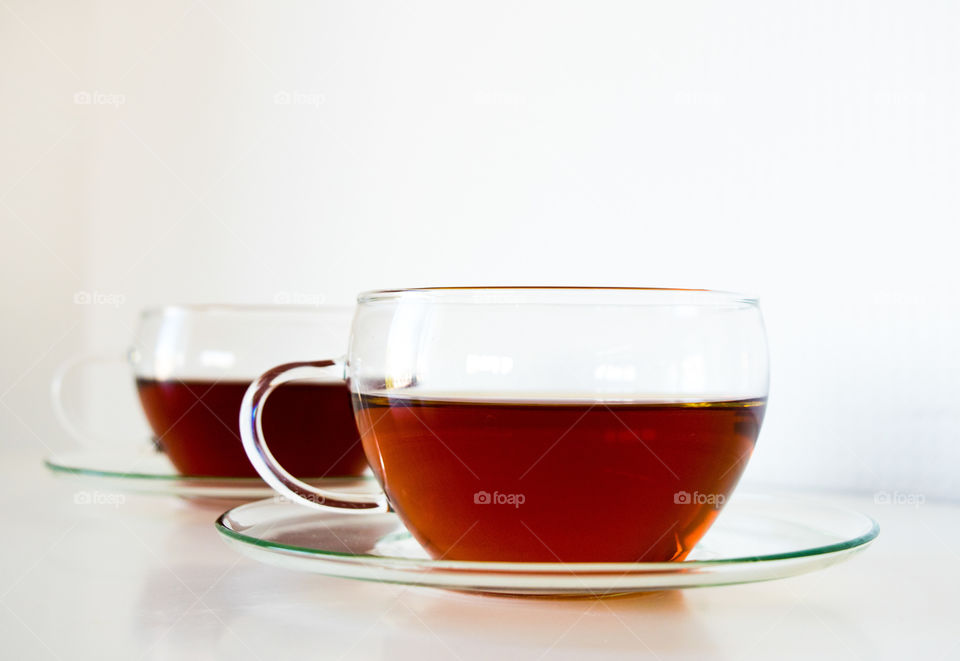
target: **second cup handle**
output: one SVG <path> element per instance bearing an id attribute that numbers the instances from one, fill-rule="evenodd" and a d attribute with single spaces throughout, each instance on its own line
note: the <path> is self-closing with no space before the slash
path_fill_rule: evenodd
<path id="1" fill-rule="evenodd" d="M 53 373 L 49 389 L 53 413 L 64 430 L 83 446 L 90 448 L 95 448 L 102 445 L 104 441 L 113 444 L 128 441 L 130 437 L 105 438 L 89 432 L 79 424 L 75 422 L 64 406 L 63 396 L 64 382 L 67 376 L 76 369 L 87 367 L 94 364 L 107 364 L 122 365 L 129 362 L 118 356 L 92 353 L 75 355 L 61 363 Z"/>
<path id="2" fill-rule="evenodd" d="M 316 487 L 296 478 L 279 464 L 268 448 L 262 429 L 262 415 L 267 398 L 276 387 L 287 381 L 305 378 L 304 371 L 327 371 L 331 368 L 340 368 L 342 374 L 343 363 L 332 360 L 319 360 L 287 363 L 273 368 L 264 373 L 253 382 L 244 395 L 239 418 L 239 427 L 244 448 L 252 464 L 259 474 L 274 490 L 296 502 L 316 509 L 355 512 L 385 512 L 390 509 L 385 494 L 361 494 L 341 492 Z"/>

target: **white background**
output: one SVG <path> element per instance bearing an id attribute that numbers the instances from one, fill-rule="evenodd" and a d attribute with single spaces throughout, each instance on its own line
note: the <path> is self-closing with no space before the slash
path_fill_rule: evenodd
<path id="1" fill-rule="evenodd" d="M 284 297 L 349 304 L 357 291 L 370 288 L 462 284 L 554 284 L 704 287 L 747 291 L 762 298 L 772 349 L 772 389 L 768 419 L 747 478 L 758 483 L 959 498 L 960 305 L 953 229 L 960 211 L 960 6 L 951 2 L 417 2 L 88 2 L 3 0 L 0 4 L 0 305 L 0 444 L 46 452 L 72 446 L 51 418 L 46 386 L 57 363 L 81 350 L 122 352 L 141 307 L 168 302 L 271 302 Z M 125 400 L 88 392 L 91 407 L 103 409 Z M 101 303 L 74 304 L 78 292 Z"/>

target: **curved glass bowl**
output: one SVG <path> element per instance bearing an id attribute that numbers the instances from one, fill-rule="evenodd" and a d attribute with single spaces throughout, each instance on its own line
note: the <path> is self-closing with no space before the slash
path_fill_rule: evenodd
<path id="1" fill-rule="evenodd" d="M 879 533 L 877 522 L 864 514 L 832 506 L 783 497 L 735 495 L 686 561 L 657 563 L 531 563 L 475 562 L 430 559 L 407 532 L 394 512 L 364 515 L 316 512 L 286 501 L 267 500 L 248 503 L 225 512 L 215 524 L 227 543 L 252 559 L 286 568 L 354 579 L 472 591 L 532 595 L 594 595 L 736 584 L 783 578 L 819 569 L 843 560 L 866 547 Z M 575 522 L 571 522 L 571 534 L 576 534 Z"/>
<path id="2" fill-rule="evenodd" d="M 141 452 L 111 453 L 79 451 L 60 454 L 44 459 L 45 465 L 57 476 L 80 480 L 94 484 L 99 488 L 117 491 L 169 495 L 194 498 L 235 500 L 264 498 L 273 495 L 274 491 L 260 477 L 186 476 L 179 474 L 165 454 L 151 450 Z M 376 492 L 379 488 L 372 476 L 357 477 L 333 477 L 306 479 L 309 483 L 331 488 Z"/>

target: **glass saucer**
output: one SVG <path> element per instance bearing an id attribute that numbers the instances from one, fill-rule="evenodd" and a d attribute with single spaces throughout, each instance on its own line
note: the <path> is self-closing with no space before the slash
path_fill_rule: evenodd
<path id="1" fill-rule="evenodd" d="M 264 481 L 256 477 L 183 476 L 178 473 L 166 455 L 149 449 L 141 452 L 96 452 L 83 450 L 55 455 L 44 460 L 45 465 L 57 476 L 80 480 L 94 484 L 101 489 L 130 492 L 173 495 L 182 497 L 212 499 L 247 500 L 268 497 L 275 493 Z M 357 477 L 335 477 L 306 479 L 312 484 L 324 487 L 364 491 L 375 491 L 379 489 L 372 476 Z"/>
<path id="2" fill-rule="evenodd" d="M 737 584 L 783 578 L 819 569 L 843 560 L 866 547 L 880 532 L 877 523 L 867 515 L 833 506 L 783 497 L 735 494 L 707 534 L 684 561 L 659 563 L 522 563 L 431 560 L 392 513 L 370 514 L 315 512 L 288 501 L 273 499 L 249 503 L 224 512 L 215 524 L 227 543 L 253 559 L 285 568 L 362 580 L 437 587 L 455 590 L 530 595 L 594 595 Z"/>

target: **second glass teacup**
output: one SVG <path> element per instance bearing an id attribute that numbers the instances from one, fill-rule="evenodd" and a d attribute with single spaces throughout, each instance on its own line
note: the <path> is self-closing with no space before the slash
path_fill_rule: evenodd
<path id="1" fill-rule="evenodd" d="M 758 302 L 742 295 L 717 291 L 620 288 L 515 288 L 442 288 L 368 292 L 359 296 L 346 363 L 329 360 L 290 363 L 267 371 L 247 390 L 239 418 L 248 457 L 264 479 L 282 494 L 309 506 L 355 512 L 395 510 L 412 534 L 433 557 L 454 560 L 569 562 L 671 561 L 683 559 L 711 525 L 740 478 L 753 449 L 763 419 L 768 385 L 767 346 Z M 366 456 L 385 494 L 378 496 L 347 494 L 311 486 L 293 477 L 266 445 L 274 440 L 262 428 L 265 399 L 278 383 L 315 371 L 346 375 Z"/>
<path id="2" fill-rule="evenodd" d="M 142 314 L 130 357 L 142 406 L 158 444 L 181 474 L 195 476 L 257 477 L 244 451 L 235 425 L 244 393 L 255 377 L 269 366 L 316 350 L 340 354 L 345 349 L 352 309 L 339 307 L 203 305 L 175 305 L 147 310 Z M 264 422 L 274 442 L 276 455 L 300 477 L 359 476 L 367 467 L 351 409 L 349 393 L 341 375 L 322 375 L 311 380 L 286 386 L 277 393 L 274 406 Z"/>

